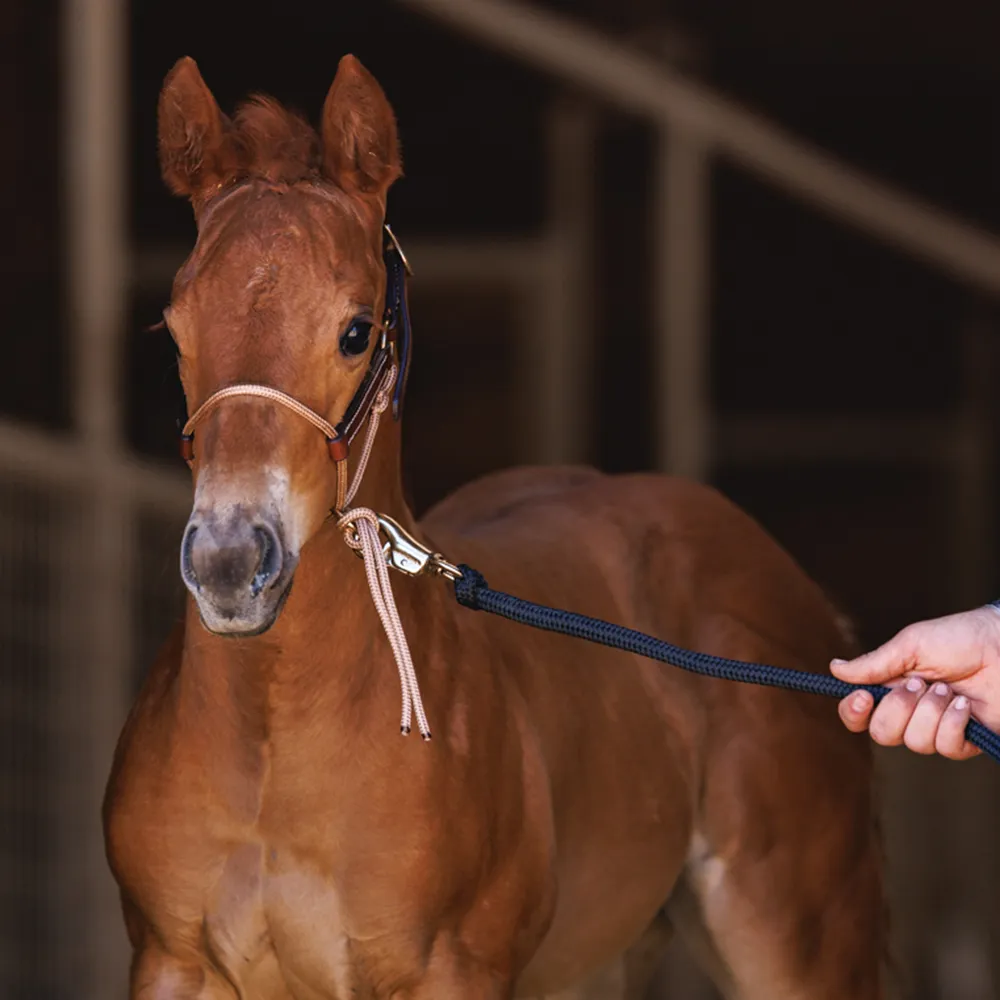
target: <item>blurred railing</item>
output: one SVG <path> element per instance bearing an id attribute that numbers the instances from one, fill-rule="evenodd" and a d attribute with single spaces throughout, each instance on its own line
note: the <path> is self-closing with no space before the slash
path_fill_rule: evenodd
<path id="1" fill-rule="evenodd" d="M 44 776 L 21 761 L 0 777 L 0 804 L 14 819 L 8 849 L 0 854 L 0 886 L 16 903 L 7 910 L 43 923 L 57 915 L 44 932 L 25 923 L 23 940 L 41 948 L 33 960 L 45 996 L 121 997 L 128 961 L 117 898 L 103 855 L 98 811 L 112 747 L 128 702 L 135 661 L 153 630 L 144 617 L 171 585 L 148 572 L 158 536 L 171 534 L 190 502 L 186 477 L 135 460 L 122 439 L 119 370 L 127 296 L 146 265 L 131 266 L 125 223 L 126 1 L 63 0 L 65 197 L 75 402 L 73 434 L 58 436 L 0 422 L 0 555 L 11 592 L 3 607 L 1 664 L 12 680 L 0 715 L 22 728 L 6 727 L 9 758 L 45 746 Z M 504 51 L 660 125 L 657 236 L 659 464 L 666 469 L 705 479 L 715 453 L 726 454 L 727 428 L 713 425 L 707 385 L 709 210 L 709 163 L 719 154 L 834 217 L 973 287 L 995 295 L 1000 289 L 1000 241 L 873 181 L 649 59 L 563 19 L 499 0 L 400 0 Z M 584 304 L 588 242 L 593 239 L 591 182 L 586 172 L 593 129 L 571 101 L 552 117 L 552 231 L 506 255 L 493 247 L 412 247 L 417 271 L 436 281 L 461 272 L 503 273 L 532 303 L 531 316 L 547 333 L 532 340 L 543 354 L 531 371 L 539 460 L 579 459 L 585 451 L 589 365 Z M 738 454 L 803 447 L 803 438 L 764 420 L 735 428 Z M 0 992 L 27 996 L 12 970 L 25 967 L 21 936 L 9 935 L 0 951 Z M 907 433 L 895 425 L 880 435 L 869 426 L 848 428 L 869 451 L 888 454 Z M 989 441 L 972 450 L 942 443 L 943 460 L 961 462 L 973 484 Z M 809 436 L 807 449 L 850 450 L 841 429 Z M 34 732 L 24 721 L 49 712 Z M 50 790 L 46 801 L 37 801 L 40 783 Z M 152 270 L 173 265 L 156 258 Z"/>
<path id="2" fill-rule="evenodd" d="M 660 127 L 657 216 L 656 220 L 659 375 L 655 396 L 659 404 L 659 465 L 667 471 L 700 479 L 707 478 L 711 464 L 712 434 L 707 372 L 708 323 L 709 165 L 716 154 L 819 210 L 965 284 L 992 295 L 1000 294 L 1000 239 L 881 182 L 790 135 L 772 123 L 671 70 L 669 66 L 568 19 L 513 0 L 397 0 L 517 59 L 580 87 L 626 111 L 645 116 Z M 589 374 L 578 368 L 579 379 Z"/>
<path id="3" fill-rule="evenodd" d="M 655 203 L 650 234 L 655 245 L 657 461 L 662 470 L 706 481 L 719 463 L 748 465 L 760 461 L 909 461 L 935 466 L 953 490 L 951 523 L 945 526 L 954 555 L 953 596 L 956 606 L 984 599 L 995 512 L 989 476 L 996 450 L 982 369 L 984 331 L 955 324 L 963 355 L 963 403 L 958 413 L 930 421 L 925 416 L 810 419 L 777 415 L 713 417 L 709 386 L 710 166 L 719 156 L 818 211 L 980 293 L 1000 295 L 1000 239 L 868 176 L 680 74 L 666 64 L 568 19 L 513 0 L 397 0 L 479 41 L 625 111 L 645 117 L 658 131 Z M 995 827 L 997 779 L 990 769 L 966 769 L 943 782 L 955 792 L 946 820 L 928 772 L 942 780 L 941 764 L 885 754 L 888 851 L 899 962 L 913 995 L 985 1000 L 1000 991 L 1000 909 L 996 902 L 997 850 L 988 833 Z M 585 321 L 559 344 L 564 369 L 550 404 L 577 433 L 562 437 L 563 453 L 546 457 L 562 460 L 583 454 L 590 424 L 586 401 L 592 373 Z M 921 862 L 955 836 L 953 811 L 961 811 L 962 844 L 986 869 L 991 892 L 982 892 L 983 878 L 941 879 Z M 585 190 L 573 176 L 592 169 L 593 151 L 578 149 L 562 179 Z M 682 969 L 673 992 L 693 997 L 697 987 Z M 594 236 L 578 228 L 577 257 L 586 260 L 585 242 Z M 566 296 L 585 297 L 585 280 Z M 582 203 L 583 218 L 593 208 Z"/>

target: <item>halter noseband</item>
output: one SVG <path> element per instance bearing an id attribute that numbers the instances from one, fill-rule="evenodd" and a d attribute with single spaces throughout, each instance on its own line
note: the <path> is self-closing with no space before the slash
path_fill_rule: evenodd
<path id="1" fill-rule="evenodd" d="M 406 293 L 406 277 L 411 271 L 397 239 L 387 223 L 384 227 L 383 259 L 386 270 L 385 305 L 379 339 L 362 382 L 348 405 L 340 422 L 334 425 L 295 398 L 274 387 L 251 383 L 240 383 L 225 387 L 211 394 L 187 420 L 181 432 L 181 456 L 189 465 L 194 459 L 194 427 L 212 410 L 227 399 L 240 396 L 262 398 L 282 405 L 309 422 L 324 434 L 330 458 L 337 464 L 338 480 L 337 510 L 342 507 L 346 485 L 344 466 L 348 458 L 351 444 L 379 401 L 387 400 L 390 391 L 394 419 L 400 419 L 411 357 L 411 329 Z"/>

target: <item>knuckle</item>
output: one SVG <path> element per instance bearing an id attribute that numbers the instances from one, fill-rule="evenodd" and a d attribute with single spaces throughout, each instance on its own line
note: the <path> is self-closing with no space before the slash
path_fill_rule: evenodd
<path id="1" fill-rule="evenodd" d="M 898 746 L 901 742 L 900 738 L 894 734 L 886 733 L 872 729 L 871 736 L 874 741 L 880 745 L 888 747 Z"/>
<path id="2" fill-rule="evenodd" d="M 889 746 L 898 745 L 901 741 L 901 737 L 897 727 L 883 716 L 877 716 L 873 718 L 869 728 L 872 738 L 877 742 L 883 745 Z"/>
<path id="3" fill-rule="evenodd" d="M 935 752 L 933 740 L 929 740 L 926 734 L 922 733 L 911 734 L 908 730 L 904 737 L 904 741 L 907 748 L 916 753 L 924 755 L 929 755 Z"/>
<path id="4" fill-rule="evenodd" d="M 840 713 L 840 717 L 842 721 L 849 730 L 853 732 L 862 732 L 866 727 L 866 718 L 851 714 L 847 709 L 841 709 Z"/>
<path id="5" fill-rule="evenodd" d="M 926 623 L 914 623 L 903 629 L 896 637 L 894 641 L 894 652 L 899 660 L 912 666 L 916 663 L 920 648 L 923 643 L 926 633 Z"/>
<path id="6" fill-rule="evenodd" d="M 964 720 L 960 718 L 956 719 L 951 716 L 945 716 L 939 728 L 935 743 L 938 752 L 947 757 L 955 759 L 960 759 L 966 755 L 968 747 L 964 735 Z"/>

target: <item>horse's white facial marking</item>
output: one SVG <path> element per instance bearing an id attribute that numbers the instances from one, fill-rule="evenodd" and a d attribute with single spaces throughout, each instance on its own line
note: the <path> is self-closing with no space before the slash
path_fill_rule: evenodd
<path id="1" fill-rule="evenodd" d="M 284 467 L 268 466 L 263 469 L 267 487 L 267 505 L 277 515 L 283 526 L 286 551 L 295 558 L 299 553 L 306 528 L 307 509 L 303 499 L 292 490 L 289 473 Z"/>
<path id="2" fill-rule="evenodd" d="M 198 477 L 194 495 L 194 512 L 211 509 L 221 519 L 232 516 L 239 509 L 255 508 L 273 518 L 282 525 L 285 550 L 292 556 L 298 556 L 306 527 L 306 503 L 292 491 L 289 472 L 281 466 L 265 466 L 259 473 L 263 479 L 263 489 L 212 476 L 209 470 Z"/>

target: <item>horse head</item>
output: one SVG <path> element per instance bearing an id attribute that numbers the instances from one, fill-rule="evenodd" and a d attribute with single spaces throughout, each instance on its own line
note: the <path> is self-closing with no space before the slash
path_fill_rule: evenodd
<path id="1" fill-rule="evenodd" d="M 314 425 L 338 426 L 360 393 L 382 336 L 386 277 L 382 248 L 386 195 L 401 169 L 394 115 L 380 86 L 354 57 L 342 59 L 324 105 L 320 130 L 268 98 L 252 98 L 230 118 L 223 114 L 192 59 L 180 59 L 164 82 L 159 104 L 159 148 L 162 173 L 170 190 L 191 200 L 199 231 L 194 249 L 176 276 L 165 319 L 178 348 L 180 372 L 189 412 L 197 415 L 197 437 L 190 455 L 195 483 L 194 507 L 182 541 L 180 572 L 211 632 L 239 636 L 258 634 L 273 625 L 287 596 L 302 548 L 328 517 L 346 462 L 331 461 L 334 449 Z M 262 387 L 301 405 L 315 420 L 259 392 Z M 217 395 L 224 389 L 250 385 L 258 392 Z"/>

